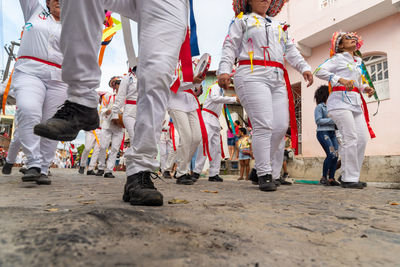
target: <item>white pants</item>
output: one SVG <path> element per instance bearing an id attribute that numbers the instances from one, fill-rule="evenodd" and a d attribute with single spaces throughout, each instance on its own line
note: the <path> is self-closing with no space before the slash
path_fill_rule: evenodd
<path id="1" fill-rule="evenodd" d="M 98 170 L 105 170 L 105 173 L 113 172 L 118 152 L 119 152 L 123 138 L 123 129 L 116 126 L 110 126 L 110 129 L 102 129 L 101 131 L 100 146 L 100 150 L 98 160 L 99 158 L 99 163 Z M 106 162 L 107 150 L 109 147 L 111 142 L 111 150 L 108 156 L 107 163 Z"/>
<path id="2" fill-rule="evenodd" d="M 201 141 L 201 132 L 199 120 L 198 116 L 197 111 L 188 112 L 184 112 L 176 110 L 171 110 L 169 113 L 179 134 L 179 144 L 177 148 L 177 171 L 176 176 L 179 177 L 186 174 L 190 173 L 190 163 L 193 156 L 196 151 L 197 147 Z"/>
<path id="3" fill-rule="evenodd" d="M 285 139 L 283 138 L 279 145 L 278 149 L 277 150 L 273 156 L 271 160 L 272 162 L 272 178 L 276 180 L 280 178 L 280 176 L 283 164 L 285 147 Z"/>
<path id="4" fill-rule="evenodd" d="M 342 180 L 345 182 L 358 182 L 360 178 L 360 174 L 364 157 L 368 136 L 368 131 L 365 119 L 363 113 L 358 113 L 347 110 L 331 110 L 328 114 L 336 124 L 342 137 L 342 141 L 340 145 L 340 152 L 342 167 Z"/>
<path id="5" fill-rule="evenodd" d="M 21 143 L 19 139 L 19 131 L 17 125 L 18 127 L 18 111 L 17 109 L 15 116 L 15 121 L 14 126 L 15 127 L 13 138 L 10 143 L 7 155 L 6 162 L 12 164 L 16 163 L 16 159 L 21 147 Z"/>
<path id="6" fill-rule="evenodd" d="M 266 77 L 257 77 L 253 78 L 248 76 L 241 76 L 239 71 L 235 76 L 235 90 L 252 123 L 253 129 L 252 146 L 255 159 L 255 167 L 259 176 L 273 173 L 273 168 L 271 161 L 278 148 L 288 128 L 289 124 L 288 97 L 286 86 L 284 81 L 276 80 Z"/>
<path id="7" fill-rule="evenodd" d="M 19 114 L 18 123 L 18 134 L 22 147 L 23 151 L 27 158 L 27 168 L 35 167 L 40 168 L 42 173 L 47 175 L 49 166 L 53 160 L 58 141 L 55 141 L 35 135 L 33 131 L 34 126 L 51 118 L 56 112 L 59 106 L 64 103 L 67 97 L 67 85 L 62 82 L 33 76 L 20 71 L 16 70 L 13 77 L 13 85 L 15 89 L 16 100 Z"/>
<path id="8" fill-rule="evenodd" d="M 221 159 L 221 155 L 220 132 L 220 127 L 216 127 L 208 124 L 205 122 L 206 127 L 208 136 L 209 148 L 212 160 L 210 163 L 209 176 L 212 177 L 218 175 L 220 171 Z M 196 160 L 194 172 L 200 174 L 204 167 L 207 157 L 203 153 L 203 143 L 201 142 L 198 147 L 197 157 Z"/>
<path id="9" fill-rule="evenodd" d="M 168 130 L 167 132 L 162 131 L 159 144 L 160 158 L 160 169 L 163 171 L 167 170 L 166 169 L 166 165 L 168 157 L 168 155 L 172 152 L 173 148 L 173 144 L 171 139 L 170 138 Z"/>
<path id="10" fill-rule="evenodd" d="M 96 163 L 98 156 L 100 148 L 100 147 L 93 132 L 91 131 L 86 131 L 85 134 L 85 147 L 82 153 L 81 157 L 80 166 L 82 167 L 86 167 L 87 165 L 88 157 L 90 153 L 91 150 L 93 149 L 91 160 L 91 163 L 93 159 L 95 163 Z M 100 142 L 100 132 L 101 132 L 98 128 L 95 131 Z"/>
<path id="11" fill-rule="evenodd" d="M 180 49 L 186 34 L 189 4 L 188 0 L 62 0 L 62 19 L 61 48 L 64 54 L 63 69 L 63 80 L 69 84 L 68 97 L 70 101 L 95 108 L 98 102 L 98 97 L 95 91 L 100 85 L 100 69 L 97 61 L 101 42 L 102 28 L 104 17 L 104 9 L 112 10 L 138 22 L 139 32 L 139 62 L 137 71 L 138 79 L 138 108 L 141 112 L 137 116 L 135 126 L 135 135 L 131 146 L 133 150 L 132 157 L 127 158 L 127 176 L 143 171 L 153 171 L 160 165 L 156 159 L 158 152 L 157 145 L 160 135 L 166 109 L 170 94 L 170 87 L 173 77 L 172 75 L 178 61 Z"/>
<path id="12" fill-rule="evenodd" d="M 130 141 L 132 141 L 134 137 L 134 128 L 136 120 L 136 118 L 131 116 L 128 116 L 124 114 L 123 117 L 123 122 L 126 130 L 127 130 L 129 137 Z"/>

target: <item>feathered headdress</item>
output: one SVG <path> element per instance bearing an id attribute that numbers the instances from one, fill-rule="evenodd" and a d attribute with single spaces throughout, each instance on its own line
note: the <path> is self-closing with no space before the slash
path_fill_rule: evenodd
<path id="1" fill-rule="evenodd" d="M 281 10 L 285 4 L 285 3 L 289 1 L 290 0 L 272 0 L 269 8 L 266 13 L 267 15 L 271 17 L 275 17 Z M 235 14 L 235 16 L 239 15 L 241 12 L 245 12 L 246 8 L 246 7 L 248 4 L 249 0 L 233 0 L 233 7 Z"/>
<path id="2" fill-rule="evenodd" d="M 339 44 L 343 37 L 347 35 L 350 36 L 356 40 L 357 44 L 357 50 L 358 50 L 362 47 L 363 43 L 361 36 L 359 36 L 354 32 L 345 32 L 339 31 L 334 33 L 331 39 L 331 44 L 330 57 L 331 57 L 337 53 L 339 52 Z"/>

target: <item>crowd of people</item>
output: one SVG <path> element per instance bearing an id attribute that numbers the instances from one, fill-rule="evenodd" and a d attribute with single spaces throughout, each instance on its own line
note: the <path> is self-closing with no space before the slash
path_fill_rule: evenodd
<path id="1" fill-rule="evenodd" d="M 64 0 L 61 8 L 58 0 L 48 0 L 46 10 L 35 0 L 20 0 L 26 24 L 12 81 L 17 103 L 16 128 L 11 150 L 22 148 L 26 156 L 26 171 L 21 181 L 49 185 L 48 169 L 53 159 L 58 141 L 73 141 L 81 129 L 86 131 L 85 149 L 81 158 L 79 171 L 112 179 L 116 160 L 126 130 L 130 143 L 124 154 L 127 180 L 123 190 L 123 200 L 133 205 L 163 205 L 163 194 L 154 187 L 153 178 L 159 176 L 153 172 L 161 168 L 164 178 L 170 178 L 173 171 L 178 185 L 193 185 L 199 178 L 206 160 L 210 161 L 208 182 L 224 182 L 220 176 L 221 142 L 221 126 L 219 120 L 224 104 L 240 103 L 246 111 L 251 127 L 251 133 L 237 122 L 228 132 L 229 157 L 240 161 L 240 180 L 249 178 L 262 191 L 276 191 L 278 186 L 287 184 L 287 169 L 282 176 L 282 167 L 291 155 L 298 152 L 298 138 L 293 98 L 288 74 L 284 66 L 285 61 L 300 73 L 310 87 L 314 82 L 310 66 L 299 52 L 288 32 L 289 25 L 273 19 L 287 1 L 279 0 L 233 0 L 236 17 L 230 25 L 228 34 L 224 41 L 218 71 L 218 83 L 212 86 L 203 105 L 198 100 L 205 77 L 204 73 L 193 73 L 192 57 L 198 54 L 193 21 L 188 31 L 188 17 L 193 8 L 193 0 L 72 1 Z M 363 43 L 355 33 L 337 32 L 332 40 L 331 58 L 317 68 L 315 76 L 330 83 L 331 94 L 326 94 L 326 88 L 318 89 L 315 96 L 318 105 L 315 113 L 317 137 L 326 153 L 321 184 L 336 185 L 334 178 L 338 154 L 342 165 L 341 186 L 347 188 L 362 188 L 366 185 L 359 181 L 368 132 L 372 135 L 361 93 L 374 94 L 374 90 L 362 81 L 361 59 L 355 55 Z M 101 73 L 98 60 L 105 10 L 111 10 L 138 22 L 139 32 L 139 62 L 137 66 L 130 65 L 127 73 L 111 78 L 109 85 L 114 91 L 106 93 L 98 91 Z M 233 80 L 237 96 L 228 97 L 223 94 Z M 336 128 L 341 137 L 341 142 L 334 141 Z M 254 158 L 256 167 L 250 172 L 250 161 Z M 9 157 L 6 164 L 11 165 L 16 161 Z M 89 166 L 87 156 L 93 150 Z M 160 150 L 161 162 L 156 159 Z M 191 169 L 191 162 L 196 154 L 195 161 Z M 286 135 L 290 127 L 290 140 Z M 97 163 L 98 172 L 93 171 Z"/>

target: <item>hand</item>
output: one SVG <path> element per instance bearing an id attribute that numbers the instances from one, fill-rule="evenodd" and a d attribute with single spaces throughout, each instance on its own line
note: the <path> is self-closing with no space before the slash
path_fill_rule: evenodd
<path id="1" fill-rule="evenodd" d="M 107 110 L 105 113 L 107 116 L 111 114 L 111 110 Z"/>
<path id="2" fill-rule="evenodd" d="M 303 77 L 306 82 L 308 82 L 307 87 L 310 87 L 313 83 L 313 73 L 312 75 L 311 71 L 306 71 L 303 73 Z"/>
<path id="3" fill-rule="evenodd" d="M 348 91 L 352 91 L 354 87 L 354 81 L 350 80 L 345 80 L 347 79 L 340 78 L 339 81 L 339 83 L 346 87 L 347 92 Z"/>
<path id="4" fill-rule="evenodd" d="M 230 84 L 230 75 L 225 73 L 226 74 L 223 74 L 219 75 L 218 82 L 219 86 L 224 89 L 228 89 L 228 88 Z"/>
<path id="5" fill-rule="evenodd" d="M 236 102 L 239 103 L 240 103 L 240 98 L 239 100 L 238 96 L 236 96 Z"/>
<path id="6" fill-rule="evenodd" d="M 199 84 L 203 82 L 205 78 L 204 76 L 203 78 L 201 74 L 193 78 L 193 84 Z"/>
<path id="7" fill-rule="evenodd" d="M 375 94 L 375 90 L 374 89 L 370 87 L 366 87 L 364 90 L 365 94 L 366 92 L 369 98 L 370 98 Z"/>

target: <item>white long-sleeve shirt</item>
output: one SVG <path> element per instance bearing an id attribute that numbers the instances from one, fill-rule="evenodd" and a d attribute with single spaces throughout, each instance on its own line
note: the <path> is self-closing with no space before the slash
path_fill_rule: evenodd
<path id="1" fill-rule="evenodd" d="M 228 35 L 224 41 L 221 60 L 219 66 L 218 74 L 230 74 L 236 58 L 240 61 L 243 60 L 250 60 L 250 53 L 253 52 L 253 60 L 272 61 L 278 62 L 284 65 L 284 58 L 293 67 L 302 74 L 306 71 L 311 71 L 311 68 L 304 59 L 296 47 L 292 39 L 288 34 L 285 24 L 274 21 L 268 17 L 264 18 L 254 13 L 252 13 L 235 18 L 230 27 Z M 283 70 L 273 67 L 255 66 L 252 73 L 250 65 L 241 65 L 236 72 L 252 78 L 253 80 L 262 79 L 266 77 L 283 80 Z"/>
<path id="2" fill-rule="evenodd" d="M 63 60 L 63 56 L 60 47 L 61 23 L 56 21 L 53 16 L 40 5 L 38 0 L 20 0 L 20 2 L 25 22 L 21 44 L 18 53 L 18 57 L 23 56 L 30 56 L 61 65 Z M 15 69 L 39 77 L 44 77 L 49 78 L 52 80 L 62 81 L 61 76 L 61 69 L 54 66 L 49 65 L 29 59 L 19 59 L 15 65 Z"/>
<path id="3" fill-rule="evenodd" d="M 102 96 L 102 103 L 100 113 L 101 128 L 104 129 L 110 129 L 111 125 L 111 121 L 113 117 L 112 109 L 115 102 L 116 96 L 114 93 L 107 93 Z M 107 110 L 109 110 L 112 112 L 108 115 L 106 114 Z"/>
<path id="4" fill-rule="evenodd" d="M 236 97 L 228 97 L 224 96 L 224 92 L 222 88 L 220 88 L 218 84 L 214 84 L 211 88 L 207 98 L 203 106 L 203 109 L 207 109 L 212 111 L 219 116 L 217 117 L 210 113 L 203 110 L 202 114 L 205 122 L 210 125 L 220 128 L 219 117 L 221 114 L 223 107 L 224 104 L 231 104 L 236 103 Z"/>
<path id="5" fill-rule="evenodd" d="M 137 109 L 136 105 L 129 104 L 125 104 L 125 100 L 133 101 L 137 101 L 138 94 L 137 87 L 137 79 L 135 74 L 131 73 L 123 77 L 121 81 L 115 101 L 115 102 L 112 108 L 112 119 L 118 119 L 118 115 L 123 108 L 124 110 L 124 116 L 136 117 Z"/>
<path id="6" fill-rule="evenodd" d="M 367 85 L 362 83 L 362 73 L 361 69 L 362 59 L 358 57 L 354 57 L 346 52 L 343 53 L 338 53 L 324 63 L 317 69 L 316 74 L 317 77 L 323 80 L 329 81 L 333 87 L 340 86 L 344 86 L 338 82 L 340 78 L 354 81 L 354 87 L 356 87 L 363 91 Z M 331 93 L 327 102 L 327 111 L 342 109 L 350 110 L 354 112 L 362 113 L 362 101 L 359 93 L 355 92 L 336 91 Z"/>

